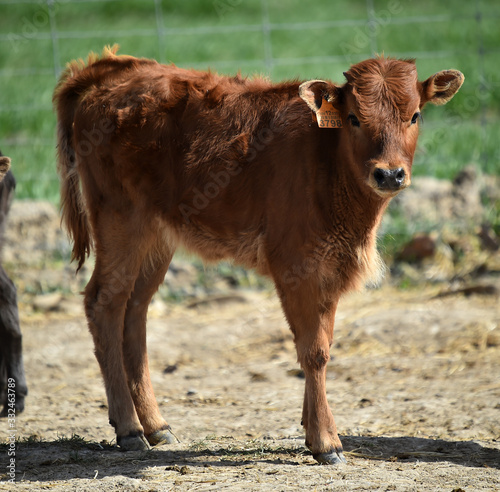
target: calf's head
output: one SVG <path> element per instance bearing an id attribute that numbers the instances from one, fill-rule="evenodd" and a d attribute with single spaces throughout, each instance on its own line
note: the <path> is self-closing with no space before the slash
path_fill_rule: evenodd
<path id="1" fill-rule="evenodd" d="M 341 114 L 342 128 L 331 130 L 341 132 L 340 141 L 342 155 L 347 161 L 352 179 L 361 180 L 380 197 L 391 197 L 409 185 L 411 180 L 411 171 L 419 130 L 420 113 L 426 103 L 443 104 L 450 100 L 461 86 L 464 80 L 463 74 L 455 70 L 440 71 L 423 82 L 418 81 L 416 67 L 414 61 L 379 58 L 364 61 L 353 66 L 344 74 L 348 82 L 341 86 L 320 80 L 305 81 L 299 88 L 299 95 L 319 117 L 324 101 L 328 102 Z"/>

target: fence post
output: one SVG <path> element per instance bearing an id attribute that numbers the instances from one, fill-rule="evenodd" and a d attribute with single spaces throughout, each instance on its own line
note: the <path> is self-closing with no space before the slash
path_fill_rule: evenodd
<path id="1" fill-rule="evenodd" d="M 269 20 L 269 13 L 267 0 L 261 0 L 262 16 L 262 25 L 264 44 L 264 50 L 265 64 L 268 71 L 269 76 L 272 76 L 272 72 L 274 67 L 271 32 L 271 26 Z"/>
<path id="2" fill-rule="evenodd" d="M 55 14 L 54 7 L 54 0 L 46 0 L 48 11 L 50 26 L 52 45 L 53 58 L 54 66 L 54 73 L 57 80 L 61 71 L 60 58 L 59 46 L 59 42 L 56 24 Z"/>

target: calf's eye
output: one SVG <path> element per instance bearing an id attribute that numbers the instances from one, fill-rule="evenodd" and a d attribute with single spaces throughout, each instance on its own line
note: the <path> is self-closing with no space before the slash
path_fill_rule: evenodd
<path id="1" fill-rule="evenodd" d="M 416 123 L 419 118 L 421 117 L 421 113 L 420 112 L 416 112 L 413 116 L 411 120 L 411 123 L 412 125 Z"/>
<path id="2" fill-rule="evenodd" d="M 360 127 L 360 122 L 358 118 L 352 113 L 349 113 L 348 117 L 347 118 L 350 122 L 353 127 Z"/>

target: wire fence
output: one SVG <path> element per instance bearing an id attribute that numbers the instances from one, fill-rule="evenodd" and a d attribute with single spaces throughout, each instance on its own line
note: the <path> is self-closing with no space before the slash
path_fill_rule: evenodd
<path id="1" fill-rule="evenodd" d="M 10 27 L 0 29 L 0 86 L 8 88 L 0 98 L 0 148 L 13 158 L 18 184 L 18 194 L 26 198 L 46 198 L 55 200 L 58 183 L 54 168 L 55 140 L 55 122 L 50 100 L 51 92 L 62 69 L 69 59 L 83 56 L 95 46 L 107 41 L 128 46 L 127 53 L 139 56 L 151 56 L 162 62 L 175 61 L 177 65 L 228 71 L 259 72 L 276 79 L 290 76 L 304 78 L 321 75 L 327 76 L 332 66 L 338 74 L 352 63 L 384 51 L 390 56 L 419 59 L 427 70 L 466 67 L 467 88 L 460 105 L 432 128 L 433 134 L 424 143 L 423 160 L 436 147 L 451 121 L 460 141 L 452 151 L 462 152 L 460 165 L 472 160 L 486 171 L 495 170 L 500 159 L 497 142 L 500 125 L 499 107 L 500 69 L 491 63 L 500 53 L 499 38 L 496 34 L 500 11 L 494 2 L 447 2 L 425 15 L 417 11 L 410 0 L 340 2 L 337 6 L 345 3 L 341 18 L 335 16 L 335 10 L 326 2 L 311 3 L 309 17 L 292 15 L 293 8 L 277 11 L 277 2 L 270 0 L 221 0 L 188 2 L 163 0 L 138 1 L 98 0 L 47 0 L 34 2 L 27 0 L 0 0 L 0 10 Z M 95 7 L 107 15 L 114 9 L 118 17 L 129 8 L 145 18 L 135 23 L 133 17 L 129 23 L 100 21 Z M 450 37 L 449 42 L 430 43 L 415 34 L 422 31 L 429 36 L 441 30 L 443 38 Z M 205 18 L 195 17 L 191 26 L 189 18 L 195 8 L 194 4 L 203 5 Z M 327 43 L 318 40 L 323 34 L 338 32 L 343 36 Z M 466 39 L 460 40 L 450 26 L 458 24 L 463 25 Z M 463 141 L 473 131 L 474 148 L 465 151 Z M 405 41 L 404 32 L 419 39 L 412 44 Z M 94 25 L 85 19 L 85 12 L 97 17 Z M 69 17 L 72 10 L 83 15 L 80 21 Z M 207 39 L 221 39 L 209 49 Z M 388 39 L 387 31 L 398 35 Z"/>

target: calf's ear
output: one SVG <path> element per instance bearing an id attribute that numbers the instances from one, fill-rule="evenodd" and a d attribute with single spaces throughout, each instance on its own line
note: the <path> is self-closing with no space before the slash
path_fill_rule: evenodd
<path id="1" fill-rule="evenodd" d="M 9 157 L 4 156 L 0 156 L 0 182 L 1 182 L 8 171 L 9 171 L 10 167 L 10 163 L 11 161 Z"/>
<path id="2" fill-rule="evenodd" d="M 464 76 L 460 71 L 454 70 L 445 70 L 435 74 L 422 83 L 423 94 L 422 95 L 422 105 L 428 102 L 430 102 L 436 105 L 441 105 L 446 103 L 453 98 L 464 82 Z"/>
<path id="3" fill-rule="evenodd" d="M 337 87 L 330 83 L 320 80 L 312 80 L 302 83 L 299 87 L 299 95 L 315 113 L 321 108 L 322 100 L 325 99 L 329 102 L 334 103 L 337 95 Z"/>

